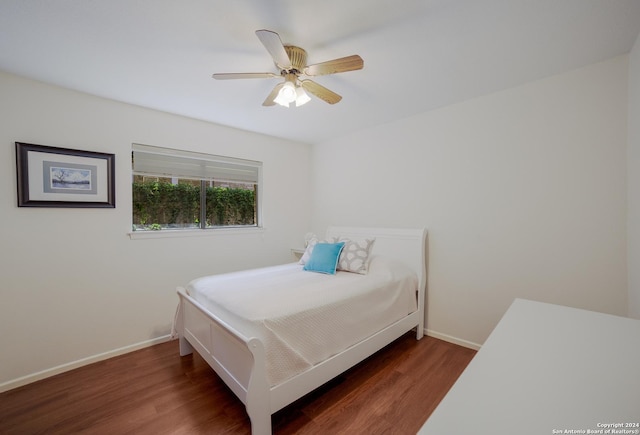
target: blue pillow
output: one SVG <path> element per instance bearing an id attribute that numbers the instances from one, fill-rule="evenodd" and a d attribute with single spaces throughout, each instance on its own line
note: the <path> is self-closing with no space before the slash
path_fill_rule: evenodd
<path id="1" fill-rule="evenodd" d="M 340 254 L 346 242 L 341 242 L 339 243 L 317 243 L 314 247 L 310 257 L 303 267 L 304 270 L 328 274 L 335 274 Z"/>

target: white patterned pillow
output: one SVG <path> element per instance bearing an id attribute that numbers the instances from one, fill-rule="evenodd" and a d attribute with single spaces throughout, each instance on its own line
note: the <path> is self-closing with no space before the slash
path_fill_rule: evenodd
<path id="1" fill-rule="evenodd" d="M 331 238 L 327 240 L 319 240 L 316 236 L 312 236 L 309 240 L 305 251 L 299 261 L 298 264 L 304 265 L 308 262 L 314 247 L 318 243 L 335 243 L 338 241 L 337 238 Z"/>
<path id="2" fill-rule="evenodd" d="M 345 244 L 340 256 L 337 269 L 338 270 L 363 274 L 367 274 L 368 270 L 369 258 L 376 238 L 359 241 L 354 241 L 347 238 L 340 237 L 337 241 L 344 241 Z"/>

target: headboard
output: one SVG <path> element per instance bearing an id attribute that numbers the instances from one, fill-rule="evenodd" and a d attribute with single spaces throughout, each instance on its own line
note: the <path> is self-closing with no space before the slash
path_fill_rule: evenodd
<path id="1" fill-rule="evenodd" d="M 427 280 L 426 251 L 427 230 L 425 228 L 411 229 L 383 228 L 349 227 L 331 226 L 327 230 L 327 238 L 334 237 L 345 237 L 355 241 L 373 238 L 375 238 L 372 253 L 391 257 L 405 263 L 415 271 L 419 280 L 419 289 L 424 295 Z"/>

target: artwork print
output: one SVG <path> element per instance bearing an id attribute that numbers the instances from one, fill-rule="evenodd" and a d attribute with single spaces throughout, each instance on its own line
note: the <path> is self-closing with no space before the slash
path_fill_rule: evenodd
<path id="1" fill-rule="evenodd" d="M 115 207 L 114 176 L 114 155 L 110 154 L 22 143 L 16 142 L 16 162 L 18 181 L 18 207 Z"/>
<path id="2" fill-rule="evenodd" d="M 62 164 L 55 162 L 43 161 L 44 173 L 44 180 L 43 191 L 51 193 L 55 192 L 76 193 L 87 193 L 96 194 L 96 181 L 97 167 L 67 163 Z"/>

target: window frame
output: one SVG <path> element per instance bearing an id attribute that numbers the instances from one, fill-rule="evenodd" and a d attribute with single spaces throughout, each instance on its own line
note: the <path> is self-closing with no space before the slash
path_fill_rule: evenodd
<path id="1" fill-rule="evenodd" d="M 131 200 L 131 225 L 130 238 L 156 238 L 211 235 L 216 234 L 228 234 L 251 233 L 263 230 L 263 193 L 262 162 L 251 160 L 154 146 L 132 143 L 132 166 L 131 181 L 137 175 L 162 178 L 171 178 L 200 180 L 200 226 L 188 228 L 164 228 L 160 230 L 135 230 L 133 220 L 133 194 Z M 203 187 L 216 183 L 250 183 L 254 185 L 255 199 L 255 225 L 242 225 L 206 226 L 206 191 Z M 231 166 L 239 168 L 247 168 L 247 172 L 251 172 L 250 178 L 244 181 L 239 178 L 231 179 L 217 178 L 210 172 L 212 164 L 215 172 L 215 164 L 220 164 L 221 173 L 225 173 L 225 166 Z M 185 175 L 184 171 L 167 169 L 166 163 L 174 161 L 183 164 L 186 158 L 194 162 L 195 171 L 200 166 L 207 166 L 206 175 L 198 177 L 191 174 Z M 147 170 L 152 166 L 136 165 L 136 153 L 139 161 L 145 161 L 145 156 L 159 156 L 163 161 L 158 170 Z M 146 170 L 140 170 L 140 166 L 144 166 Z"/>

